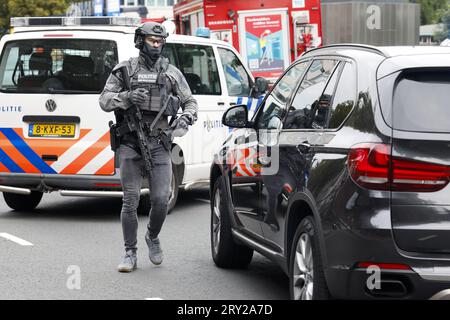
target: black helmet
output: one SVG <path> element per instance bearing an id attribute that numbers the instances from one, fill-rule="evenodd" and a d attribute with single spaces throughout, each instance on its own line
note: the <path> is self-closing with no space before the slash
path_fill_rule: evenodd
<path id="1" fill-rule="evenodd" d="M 147 22 L 142 25 L 136 29 L 134 39 L 135 47 L 141 50 L 143 46 L 145 37 L 151 35 L 161 37 L 164 39 L 167 38 L 169 34 L 167 32 L 165 28 L 162 24 L 155 22 Z"/>

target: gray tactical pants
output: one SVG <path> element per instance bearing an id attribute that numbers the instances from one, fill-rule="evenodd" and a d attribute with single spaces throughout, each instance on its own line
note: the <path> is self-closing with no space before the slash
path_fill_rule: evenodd
<path id="1" fill-rule="evenodd" d="M 143 179 L 144 165 L 141 155 L 132 148 L 126 145 L 120 145 L 118 150 L 119 154 L 121 182 L 124 194 L 121 215 L 121 219 L 125 248 L 126 251 L 130 250 L 137 251 L 137 233 L 138 227 L 137 208 L 139 203 L 142 177 Z M 156 238 L 159 234 L 167 214 L 168 204 L 169 199 L 172 173 L 170 152 L 165 149 L 162 144 L 158 144 L 156 138 L 150 138 L 149 141 L 153 157 L 153 161 L 154 165 L 152 173 L 152 179 L 150 182 L 150 191 L 151 209 L 149 215 L 149 223 L 147 227 L 151 238 Z"/>

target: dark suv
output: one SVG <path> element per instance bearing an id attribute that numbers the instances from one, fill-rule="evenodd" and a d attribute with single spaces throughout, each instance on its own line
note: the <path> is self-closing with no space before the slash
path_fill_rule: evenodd
<path id="1" fill-rule="evenodd" d="M 370 298 L 427 299 L 450 287 L 450 113 L 450 48 L 436 47 L 375 47 L 360 45 L 333 45 L 309 51 L 291 65 L 275 84 L 250 121 L 246 106 L 233 106 L 223 115 L 223 124 L 234 128 L 211 167 L 211 244 L 214 263 L 223 268 L 245 267 L 251 262 L 253 249 L 278 263 L 289 276 L 290 293 L 293 299 L 353 298 L 360 299 Z"/>

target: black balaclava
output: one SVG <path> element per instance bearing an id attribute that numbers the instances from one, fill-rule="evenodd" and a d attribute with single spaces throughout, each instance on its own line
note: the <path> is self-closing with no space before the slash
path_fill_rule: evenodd
<path id="1" fill-rule="evenodd" d="M 162 50 L 164 45 L 160 45 L 160 46 L 156 48 L 151 45 L 144 42 L 143 46 L 141 50 L 141 55 L 145 60 L 147 64 L 152 65 L 156 62 L 161 55 Z"/>

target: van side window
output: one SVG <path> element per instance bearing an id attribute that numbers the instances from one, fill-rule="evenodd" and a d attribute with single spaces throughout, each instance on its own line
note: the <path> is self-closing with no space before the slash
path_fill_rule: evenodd
<path id="1" fill-rule="evenodd" d="M 346 63 L 343 70 L 332 102 L 332 106 L 330 110 L 329 123 L 328 128 L 333 129 L 339 128 L 353 108 L 355 102 L 356 86 L 355 71 L 351 63 Z"/>
<path id="2" fill-rule="evenodd" d="M 174 45 L 172 44 L 166 44 L 164 47 L 162 54 L 165 57 L 169 59 L 169 63 L 178 68 L 179 68 L 178 62 L 177 62 L 174 50 Z"/>
<path id="3" fill-rule="evenodd" d="M 219 53 L 223 68 L 224 72 L 229 96 L 249 96 L 251 87 L 250 80 L 249 76 L 244 67 L 240 61 L 234 53 L 230 50 L 222 48 L 218 48 Z"/>
<path id="4" fill-rule="evenodd" d="M 325 127 L 326 123 L 326 111 L 324 107 L 330 103 L 331 99 L 331 95 L 324 92 L 326 86 L 335 69 L 339 62 L 335 60 L 315 60 L 311 65 L 306 74 L 295 95 L 291 106 L 290 106 L 284 128 L 287 129 L 321 129 Z"/>
<path id="5" fill-rule="evenodd" d="M 219 75 L 214 53 L 212 46 L 196 45 L 175 45 L 175 50 L 178 57 L 180 71 L 183 73 L 193 94 L 208 95 L 221 95 L 221 89 Z"/>

